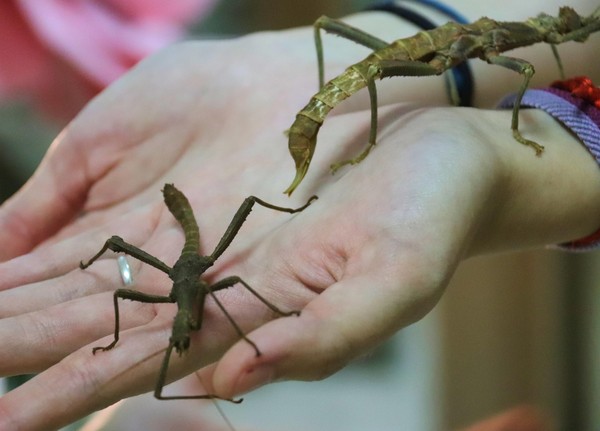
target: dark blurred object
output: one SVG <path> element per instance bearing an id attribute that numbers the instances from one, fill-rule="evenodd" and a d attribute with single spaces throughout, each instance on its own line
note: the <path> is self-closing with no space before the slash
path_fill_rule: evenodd
<path id="1" fill-rule="evenodd" d="M 283 29 L 305 25 L 311 25 L 320 15 L 328 15 L 334 17 L 338 17 L 360 11 L 373 2 L 369 0 L 330 0 L 326 1 L 312 0 L 307 0 L 300 2 L 294 1 L 246 0 L 236 0 L 232 1 L 220 1 L 211 14 L 205 19 L 200 22 L 192 29 L 195 34 L 213 34 L 240 35 L 255 31 Z"/>

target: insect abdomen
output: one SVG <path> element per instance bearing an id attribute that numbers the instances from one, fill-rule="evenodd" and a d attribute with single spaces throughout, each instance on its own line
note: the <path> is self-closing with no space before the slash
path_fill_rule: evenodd
<path id="1" fill-rule="evenodd" d="M 326 83 L 311 99 L 307 105 L 298 114 L 310 118 L 316 122 L 322 123 L 329 112 L 342 101 L 366 86 L 366 81 L 362 75 L 354 65 L 339 76 Z"/>
<path id="2" fill-rule="evenodd" d="M 298 113 L 294 122 L 289 130 L 289 138 L 288 147 L 296 166 L 296 176 L 292 183 L 285 192 L 289 196 L 302 180 L 308 168 L 314 152 L 318 132 L 328 113 L 339 103 L 367 85 L 363 74 L 359 72 L 359 67 L 367 63 L 362 62 L 348 68 L 344 73 L 328 82 L 323 86 L 319 92 L 312 97 L 307 105 Z"/>
<path id="3" fill-rule="evenodd" d="M 176 188 L 173 184 L 165 184 L 163 191 L 164 201 L 169 210 L 182 227 L 185 235 L 185 243 L 182 252 L 182 256 L 187 253 L 197 254 L 199 250 L 199 229 L 190 204 L 188 200 L 183 193 Z"/>

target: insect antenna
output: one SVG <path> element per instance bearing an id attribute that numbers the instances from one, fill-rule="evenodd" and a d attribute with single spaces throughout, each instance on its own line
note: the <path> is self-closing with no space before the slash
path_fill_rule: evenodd
<path id="1" fill-rule="evenodd" d="M 129 366 L 111 378 L 101 386 L 105 387 L 114 381 L 121 378 L 135 368 L 157 356 L 166 352 L 168 348 L 164 348 L 148 355 L 137 362 Z"/>
<path id="2" fill-rule="evenodd" d="M 143 358 L 134 364 L 128 367 L 107 381 L 104 385 L 105 386 L 116 380 L 121 378 L 135 368 L 161 354 L 164 354 L 169 348 L 163 348 Z M 236 431 L 236 429 L 231 422 L 215 398 L 209 398 L 210 402 L 214 405 L 215 409 L 218 413 L 218 414 L 222 419 L 226 426 L 229 431 Z M 199 371 L 193 372 L 203 388 L 207 388 L 201 376 Z"/>
<path id="3" fill-rule="evenodd" d="M 237 431 L 227 416 L 224 412 L 217 400 L 213 398 L 209 399 L 213 405 L 220 416 L 223 420 L 226 425 L 226 428 L 230 431 Z M 206 389 L 206 386 L 201 376 L 199 370 L 194 373 L 203 388 Z"/>

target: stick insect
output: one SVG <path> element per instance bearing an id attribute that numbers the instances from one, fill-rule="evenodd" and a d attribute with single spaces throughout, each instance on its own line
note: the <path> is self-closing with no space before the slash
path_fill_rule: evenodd
<path id="1" fill-rule="evenodd" d="M 299 315 L 299 311 L 283 311 L 268 301 L 238 276 L 230 276 L 210 284 L 200 278 L 206 270 L 211 267 L 232 242 L 255 204 L 278 211 L 293 213 L 301 212 L 318 197 L 312 196 L 305 205 L 295 209 L 272 205 L 254 196 L 247 197 L 237 211 L 221 239 L 212 253 L 206 256 L 199 255 L 199 229 L 190 204 L 185 195 L 171 184 L 166 184 L 163 189 L 164 202 L 171 213 L 181 226 L 185 235 L 185 242 L 180 256 L 172 268 L 157 258 L 115 236 L 108 239 L 98 253 L 86 263 L 80 262 L 80 269 L 86 269 L 104 253 L 108 250 L 127 254 L 166 273 L 173 282 L 172 291 L 166 296 L 147 294 L 136 290 L 123 288 L 115 290 L 113 297 L 115 317 L 114 340 L 106 346 L 93 348 L 93 353 L 111 350 L 119 341 L 119 298 L 148 303 L 177 303 L 178 310 L 173 323 L 172 332 L 159 373 L 154 393 L 155 398 L 163 400 L 186 399 L 223 399 L 216 395 L 210 394 L 183 396 L 163 396 L 162 391 L 167 379 L 167 372 L 173 348 L 180 356 L 188 350 L 190 345 L 190 333 L 201 328 L 205 300 L 208 294 L 224 314 L 240 337 L 253 347 L 257 356 L 261 354 L 256 344 L 247 337 L 216 296 L 215 292 L 240 284 L 274 312 L 281 316 Z M 226 399 L 233 402 L 242 401 Z"/>
<path id="2" fill-rule="evenodd" d="M 365 158 L 376 144 L 377 128 L 377 96 L 375 80 L 395 76 L 424 76 L 439 75 L 451 68 L 471 58 L 479 58 L 491 64 L 507 68 L 522 75 L 523 79 L 514 104 L 511 123 L 512 134 L 515 140 L 534 149 L 538 156 L 543 152 L 544 146 L 523 137 L 518 129 L 518 116 L 521 100 L 534 73 L 534 66 L 525 60 L 500 54 L 506 51 L 538 43 L 549 43 L 558 59 L 555 45 L 568 41 L 585 42 L 589 35 L 600 30 L 600 6 L 588 17 L 579 16 L 571 7 L 561 7 L 557 18 L 543 13 L 524 22 L 500 22 L 484 17 L 466 26 L 451 22 L 431 30 L 422 31 L 413 36 L 388 43 L 338 20 L 323 16 L 315 22 L 314 29 L 320 89 L 297 115 L 288 133 L 289 139 L 288 147 L 296 168 L 295 178 L 284 193 L 290 195 L 301 182 L 306 174 L 315 150 L 318 131 L 330 111 L 342 101 L 367 86 L 370 99 L 371 121 L 368 143 L 365 149 L 355 157 L 331 165 L 332 173 L 343 166 L 357 164 Z M 321 30 L 341 36 L 372 49 L 373 53 L 361 61 L 349 67 L 341 74 L 325 84 Z"/>

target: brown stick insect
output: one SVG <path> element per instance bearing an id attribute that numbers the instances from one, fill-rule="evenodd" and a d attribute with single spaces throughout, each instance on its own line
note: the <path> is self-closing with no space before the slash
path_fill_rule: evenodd
<path id="1" fill-rule="evenodd" d="M 210 285 L 201 278 L 202 274 L 213 265 L 232 242 L 256 203 L 264 207 L 283 212 L 292 213 L 300 212 L 310 205 L 318 197 L 312 196 L 305 205 L 295 209 L 273 205 L 253 196 L 246 198 L 235 214 L 226 231 L 211 254 L 204 256 L 200 255 L 199 229 L 190 204 L 185 195 L 171 184 L 166 184 L 163 189 L 164 201 L 169 210 L 182 227 L 185 235 L 185 242 L 179 258 L 172 267 L 137 247 L 126 242 L 118 236 L 113 236 L 107 240 L 101 250 L 86 263 L 80 262 L 80 269 L 86 269 L 107 250 L 124 253 L 133 257 L 166 273 L 173 282 L 172 289 L 168 296 L 152 295 L 131 289 L 123 288 L 115 290 L 113 297 L 115 316 L 115 325 L 114 340 L 107 346 L 94 348 L 93 353 L 111 350 L 119 341 L 119 298 L 146 303 L 176 303 L 178 307 L 173 323 L 172 332 L 160 370 L 154 393 L 155 398 L 163 400 L 186 399 L 222 399 L 216 395 L 210 394 L 183 396 L 163 396 L 162 391 L 166 381 L 169 362 L 173 348 L 180 355 L 186 352 L 190 345 L 190 333 L 201 328 L 203 317 L 203 308 L 207 295 L 211 297 L 229 321 L 239 336 L 253 347 L 258 357 L 261 353 L 256 344 L 247 337 L 216 296 L 215 292 L 240 284 L 273 311 L 282 316 L 299 315 L 299 311 L 283 311 L 268 301 L 238 276 L 229 276 Z M 240 400 L 227 400 L 240 403 Z"/>
<path id="2" fill-rule="evenodd" d="M 585 42 L 589 35 L 600 30 L 600 6 L 588 17 L 579 16 L 571 7 L 561 7 L 557 18 L 544 13 L 523 22 L 500 22 L 484 17 L 468 25 L 450 22 L 434 29 L 420 32 L 413 36 L 389 43 L 340 21 L 323 16 L 314 23 L 314 34 L 317 54 L 320 89 L 297 115 L 289 131 L 289 150 L 295 162 L 296 172 L 294 180 L 284 193 L 290 195 L 300 183 L 306 174 L 315 150 L 318 131 L 330 111 L 342 101 L 366 86 L 370 95 L 371 121 L 368 145 L 360 154 L 353 158 L 330 165 L 332 172 L 347 164 L 356 164 L 363 160 L 376 144 L 377 128 L 377 96 L 375 80 L 395 76 L 424 76 L 439 75 L 451 68 L 471 58 L 478 58 L 488 63 L 510 69 L 522 75 L 523 81 L 517 93 L 512 114 L 511 128 L 514 140 L 533 148 L 538 155 L 542 153 L 544 146 L 523 137 L 518 129 L 518 116 L 521 100 L 534 73 L 534 66 L 525 60 L 500 54 L 506 51 L 538 43 L 550 44 L 557 59 L 556 45 L 568 41 Z M 321 29 L 365 46 L 374 51 L 367 58 L 349 67 L 340 75 L 325 83 Z"/>

